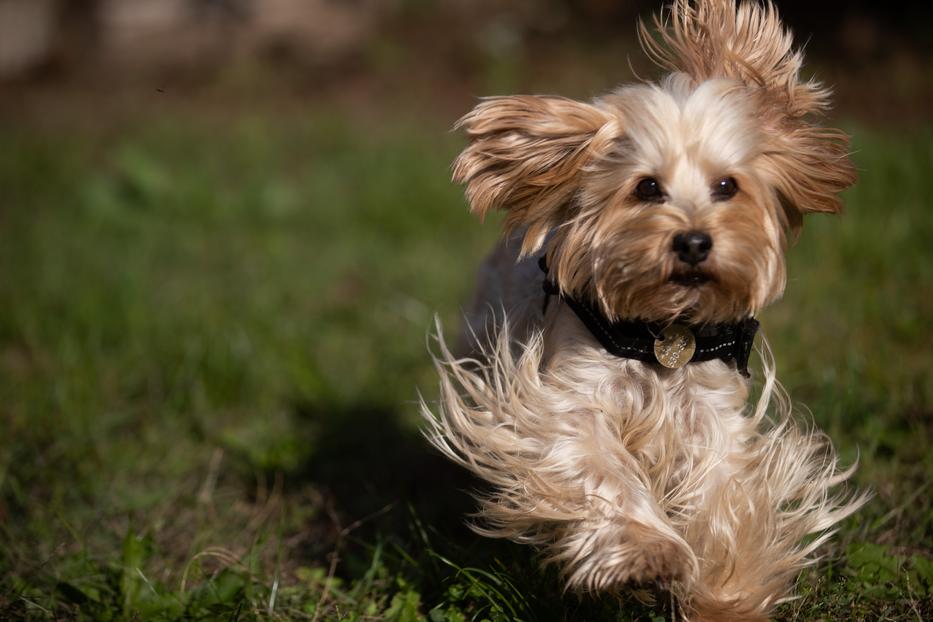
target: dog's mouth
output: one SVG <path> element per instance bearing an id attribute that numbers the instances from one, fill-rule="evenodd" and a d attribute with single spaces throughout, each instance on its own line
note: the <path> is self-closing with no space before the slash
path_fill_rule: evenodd
<path id="1" fill-rule="evenodd" d="M 691 270 L 673 273 L 669 280 L 679 285 L 691 287 L 699 287 L 713 280 L 713 276 L 709 273 L 698 270 Z"/>

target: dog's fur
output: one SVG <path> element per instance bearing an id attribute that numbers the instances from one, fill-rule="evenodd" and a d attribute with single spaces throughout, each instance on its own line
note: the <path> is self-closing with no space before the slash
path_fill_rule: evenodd
<path id="1" fill-rule="evenodd" d="M 506 235 L 483 269 L 479 293 L 468 320 L 469 357 L 455 357 L 441 339 L 437 362 L 441 380 L 440 417 L 424 406 L 430 440 L 444 453 L 490 482 L 476 527 L 481 533 L 535 545 L 562 567 L 568 588 L 617 594 L 626 584 L 653 581 L 670 590 L 693 620 L 762 620 L 791 593 L 793 581 L 838 523 L 863 505 L 866 497 L 833 491 L 855 468 L 840 470 L 827 437 L 798 425 L 775 377 L 767 345 L 762 342 L 761 392 L 750 406 L 748 382 L 730 364 L 717 360 L 672 369 L 609 355 L 558 297 L 544 311 L 538 257 L 545 254 L 552 278 L 565 295 L 592 300 L 608 318 L 667 322 L 686 317 L 693 323 L 732 322 L 754 314 L 781 296 L 785 283 L 785 246 L 807 212 L 839 212 L 839 193 L 856 180 L 844 133 L 813 124 L 811 116 L 826 109 L 829 92 L 818 83 L 797 78 L 802 59 L 772 6 L 723 0 L 675 0 L 652 36 L 642 24 L 639 31 L 646 52 L 670 74 L 659 83 L 625 86 L 588 104 L 551 96 L 496 97 L 484 100 L 458 123 L 471 140 L 454 164 L 454 180 L 464 184 L 473 213 L 504 209 Z M 709 257 L 697 267 L 687 266 L 672 249 L 672 237 L 687 230 L 707 231 L 714 241 Z M 664 187 L 662 200 L 640 199 L 635 187 L 648 176 Z M 737 182 L 738 194 L 725 199 L 712 193 L 710 186 L 727 177 Z M 687 284 L 674 276 L 701 269 L 704 283 Z"/>

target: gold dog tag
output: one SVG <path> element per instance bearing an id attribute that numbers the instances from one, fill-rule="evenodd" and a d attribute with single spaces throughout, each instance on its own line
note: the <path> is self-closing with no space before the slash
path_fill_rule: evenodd
<path id="1" fill-rule="evenodd" d="M 661 330 L 661 338 L 655 340 L 654 347 L 655 356 L 658 362 L 665 367 L 674 369 L 682 367 L 692 359 L 696 349 L 696 342 L 695 337 L 689 328 L 681 324 L 673 324 Z"/>

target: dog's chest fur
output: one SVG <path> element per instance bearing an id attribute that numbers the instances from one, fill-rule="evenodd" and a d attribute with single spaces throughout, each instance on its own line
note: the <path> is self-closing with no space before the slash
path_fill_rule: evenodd
<path id="1" fill-rule="evenodd" d="M 718 360 L 688 365 L 676 371 L 608 354 L 567 306 L 554 297 L 546 303 L 536 257 L 518 259 L 519 235 L 501 242 L 481 268 L 479 289 L 468 317 L 467 343 L 488 343 L 502 319 L 500 310 L 505 309 L 515 346 L 520 349 L 532 333 L 539 332 L 543 340 L 540 367 L 540 399 L 547 405 L 536 419 L 535 439 L 544 462 L 552 462 L 555 470 L 574 465 L 580 493 L 615 504 L 622 503 L 632 491 L 607 474 L 621 469 L 634 474 L 662 505 L 659 509 L 668 515 L 681 514 L 689 505 L 703 505 L 701 496 L 742 469 L 736 458 L 754 435 L 754 426 L 744 414 L 748 396 L 747 382 L 730 365 Z M 705 481 L 696 481 L 700 464 Z"/>

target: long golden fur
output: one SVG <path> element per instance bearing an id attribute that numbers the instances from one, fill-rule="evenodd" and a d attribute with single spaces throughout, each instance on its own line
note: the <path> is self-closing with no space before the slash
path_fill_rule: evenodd
<path id="1" fill-rule="evenodd" d="M 748 381 L 719 359 L 672 369 L 609 355 L 559 298 L 544 312 L 537 256 L 545 256 L 561 293 L 594 301 L 608 318 L 667 322 L 686 317 L 695 323 L 735 321 L 757 313 L 784 292 L 786 239 L 808 212 L 839 212 L 839 193 L 856 180 L 844 133 L 814 124 L 812 116 L 826 108 L 829 94 L 820 84 L 798 80 L 801 58 L 772 6 L 726 0 L 675 1 L 657 24 L 655 37 L 642 25 L 639 32 L 646 52 L 670 74 L 658 83 L 625 86 L 588 104 L 557 97 L 525 96 L 487 98 L 458 123 L 471 141 L 454 163 L 454 180 L 465 184 L 471 209 L 481 216 L 491 209 L 505 210 L 506 235 L 485 266 L 466 332 L 471 356 L 457 358 L 441 340 L 436 362 L 442 383 L 438 417 L 424 406 L 429 438 L 442 452 L 490 482 L 490 491 L 481 501 L 479 533 L 533 544 L 562 569 L 568 587 L 581 591 L 620 593 L 628 583 L 654 581 L 673 592 L 690 620 L 762 620 L 791 593 L 794 579 L 841 520 L 861 507 L 867 497 L 834 491 L 855 469 L 840 470 L 828 438 L 797 423 L 775 375 L 767 345 L 762 343 L 761 394 L 750 406 Z M 713 242 L 709 257 L 689 266 L 672 249 L 672 239 L 683 231 L 704 231 Z M 657 182 L 664 194 L 649 201 L 637 189 L 645 178 Z M 713 186 L 728 179 L 736 191 L 725 198 Z M 698 284 L 678 278 L 685 270 L 703 277 Z"/>

